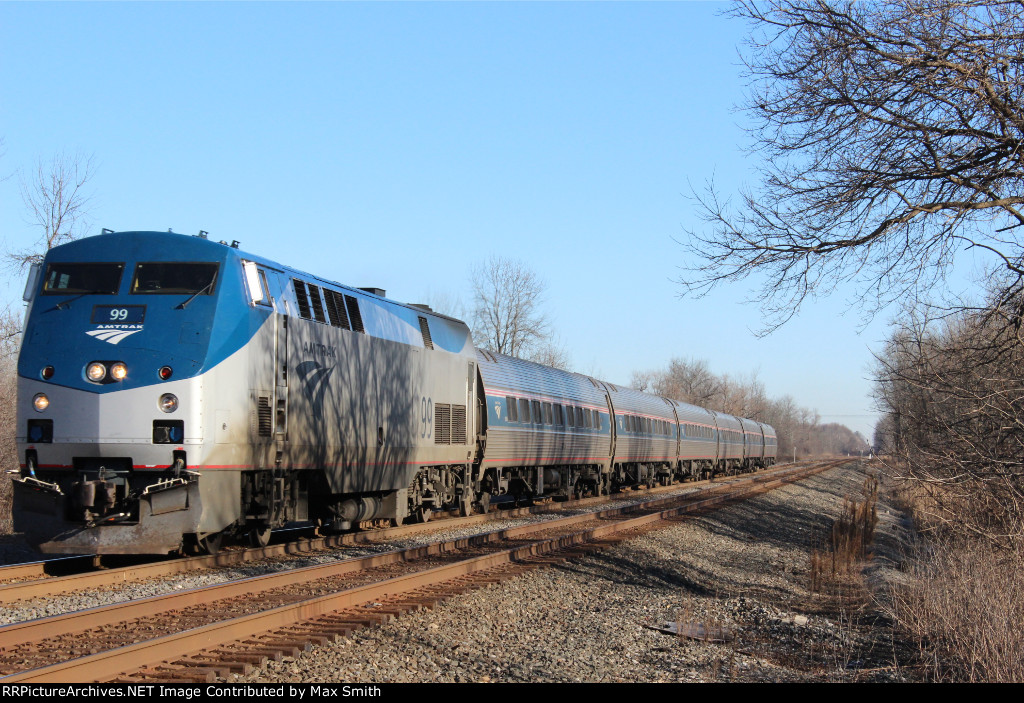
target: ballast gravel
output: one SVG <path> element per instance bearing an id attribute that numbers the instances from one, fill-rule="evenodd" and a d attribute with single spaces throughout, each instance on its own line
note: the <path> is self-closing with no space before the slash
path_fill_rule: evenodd
<path id="1" fill-rule="evenodd" d="M 820 546 L 848 496 L 859 500 L 869 470 L 859 465 L 830 471 L 696 519 L 647 534 L 600 553 L 541 570 L 443 602 L 431 610 L 407 615 L 383 626 L 359 631 L 350 637 L 228 680 L 252 682 L 618 682 L 903 680 L 904 672 L 894 664 L 889 630 L 865 600 L 854 595 L 825 596 L 810 592 L 810 553 Z M 897 511 L 884 503 L 884 491 L 875 543 L 897 544 L 906 530 Z M 652 629 L 668 623 L 699 626 L 728 638 L 723 642 L 686 639 Z"/>
<path id="2" fill-rule="evenodd" d="M 434 609 L 407 615 L 380 627 L 361 630 L 346 639 L 229 679 L 233 682 L 619 682 L 901 680 L 905 672 L 894 665 L 888 631 L 862 600 L 851 597 L 848 603 L 810 592 L 810 552 L 820 545 L 847 497 L 859 498 L 866 476 L 875 472 L 861 465 L 833 470 L 718 511 L 653 532 L 597 554 L 538 571 L 440 603 Z M 87 593 L 6 605 L 0 611 L 1 624 L 208 585 L 233 579 L 424 544 L 439 538 L 435 533 L 384 543 L 256 562 L 217 571 L 199 571 Z M 908 530 L 897 510 L 881 503 L 875 541 L 892 553 Z M 694 641 L 652 630 L 669 623 L 728 635 L 726 642 Z M 444 538 L 453 539 L 524 523 L 520 520 L 443 530 Z M 883 582 L 887 571 L 897 573 L 881 554 L 872 561 L 872 582 Z M 14 536 L 0 541 L 9 563 L 22 553 Z M 526 521 L 551 519 L 541 514 Z"/>

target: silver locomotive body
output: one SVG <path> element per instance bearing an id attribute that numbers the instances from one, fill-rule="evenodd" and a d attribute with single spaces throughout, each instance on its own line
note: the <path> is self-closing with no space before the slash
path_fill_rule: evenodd
<path id="1" fill-rule="evenodd" d="M 169 233 L 127 232 L 82 239 L 51 250 L 26 291 L 30 304 L 19 363 L 18 446 L 22 469 L 14 484 L 14 525 L 44 551 L 63 553 L 159 553 L 191 548 L 215 550 L 224 534 L 265 544 L 271 529 L 296 522 L 316 522 L 325 530 L 345 531 L 370 522 L 428 520 L 435 511 L 486 509 L 492 497 L 523 499 L 608 493 L 616 488 L 754 468 L 775 463 L 775 432 L 770 426 L 625 388 L 580 375 L 474 348 L 468 326 L 458 320 L 384 298 L 383 291 L 343 286 L 239 251 L 237 246 Z"/>

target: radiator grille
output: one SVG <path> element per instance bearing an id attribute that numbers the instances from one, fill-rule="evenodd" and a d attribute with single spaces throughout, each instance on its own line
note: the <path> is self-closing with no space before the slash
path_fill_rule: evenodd
<path id="1" fill-rule="evenodd" d="M 327 311 L 331 325 L 345 329 L 349 329 L 348 316 L 345 307 L 344 296 L 338 292 L 325 288 L 324 291 L 326 302 Z"/>
<path id="2" fill-rule="evenodd" d="M 320 295 L 320 290 L 316 285 L 308 284 L 309 295 L 316 321 L 323 323 L 325 323 L 326 319 L 324 313 L 323 306 Z"/>
<path id="3" fill-rule="evenodd" d="M 362 333 L 365 332 L 361 316 L 357 299 L 351 296 L 344 296 L 348 313 L 349 320 L 353 331 Z"/>
<path id="4" fill-rule="evenodd" d="M 305 283 L 297 279 L 293 279 L 293 284 L 299 309 L 300 316 L 305 319 L 311 319 L 311 314 L 309 302 L 306 291 Z"/>

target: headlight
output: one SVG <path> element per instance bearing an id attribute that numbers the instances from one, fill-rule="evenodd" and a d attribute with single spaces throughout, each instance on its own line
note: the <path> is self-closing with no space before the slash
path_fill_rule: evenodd
<path id="1" fill-rule="evenodd" d="M 126 377 L 127 373 L 127 368 L 125 364 L 121 362 L 116 362 L 110 366 L 110 375 L 113 380 L 120 381 Z"/>
<path id="2" fill-rule="evenodd" d="M 159 403 L 160 410 L 166 413 L 172 413 L 178 408 L 178 399 L 174 394 L 168 393 L 160 396 Z"/>
<path id="3" fill-rule="evenodd" d="M 45 411 L 48 407 L 49 403 L 48 397 L 43 393 L 39 393 L 34 396 L 33 401 L 33 406 L 37 412 L 41 412 Z"/>
<path id="4" fill-rule="evenodd" d="M 104 364 L 97 362 L 93 362 L 88 365 L 86 371 L 86 377 L 91 381 L 98 383 L 102 381 L 106 376 L 107 370 Z"/>

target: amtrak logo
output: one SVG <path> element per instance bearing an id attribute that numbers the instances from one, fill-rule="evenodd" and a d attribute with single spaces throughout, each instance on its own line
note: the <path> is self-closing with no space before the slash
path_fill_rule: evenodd
<path id="1" fill-rule="evenodd" d="M 129 336 L 137 332 L 141 331 L 141 328 L 134 329 L 116 328 L 99 328 L 85 333 L 95 338 L 109 343 L 115 345 Z"/>
<path id="2" fill-rule="evenodd" d="M 306 394 L 310 399 L 315 408 L 322 404 L 322 400 L 328 386 L 329 377 L 333 373 L 335 366 L 325 367 L 314 361 L 305 361 L 297 366 L 296 370 L 304 386 Z"/>

